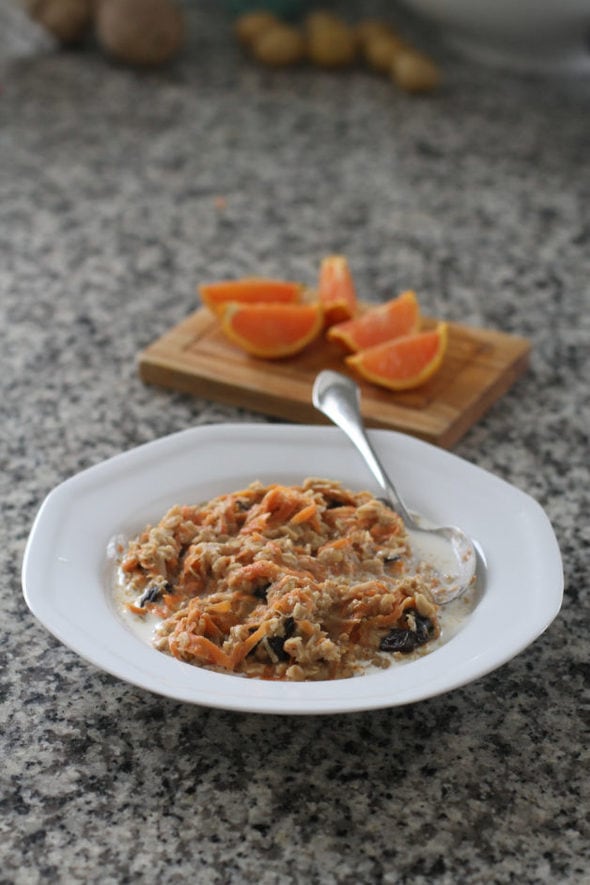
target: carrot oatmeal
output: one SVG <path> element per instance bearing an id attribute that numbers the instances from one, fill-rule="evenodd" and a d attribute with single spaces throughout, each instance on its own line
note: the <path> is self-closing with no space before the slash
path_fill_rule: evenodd
<path id="1" fill-rule="evenodd" d="M 195 506 L 174 506 L 156 526 L 146 528 L 124 551 L 119 565 L 130 611 L 138 618 L 156 617 L 157 621 L 153 642 L 158 649 L 188 663 L 226 673 L 265 679 L 298 681 L 346 678 L 361 672 L 368 666 L 388 667 L 394 658 L 424 648 L 439 635 L 438 613 L 425 576 L 409 569 L 410 551 L 401 518 L 369 492 L 351 492 L 337 482 L 310 477 L 300 486 L 264 485 L 257 482 L 244 489 Z"/>

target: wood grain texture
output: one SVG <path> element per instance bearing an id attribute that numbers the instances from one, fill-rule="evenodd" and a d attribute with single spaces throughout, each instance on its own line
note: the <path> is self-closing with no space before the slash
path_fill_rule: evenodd
<path id="1" fill-rule="evenodd" d="M 144 382 L 174 389 L 272 416 L 303 423 L 327 423 L 326 419 L 314 409 L 310 399 L 316 373 L 327 368 L 349 374 L 338 346 L 319 339 L 297 356 L 270 361 L 250 357 L 225 338 L 212 312 L 202 307 L 146 348 L 138 357 L 139 374 Z M 449 449 L 510 387 L 528 366 L 530 344 L 528 340 L 496 331 L 449 324 L 449 344 L 441 369 L 431 380 L 415 390 L 397 393 L 381 389 L 353 375 L 361 387 L 363 416 L 368 426 L 405 432 Z M 432 321 L 424 320 L 424 327 L 432 326 Z"/>

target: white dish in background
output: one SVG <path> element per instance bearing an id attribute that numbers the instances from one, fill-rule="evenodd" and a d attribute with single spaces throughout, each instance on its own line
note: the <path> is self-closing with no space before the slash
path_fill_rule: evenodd
<path id="1" fill-rule="evenodd" d="M 590 48 L 588 42 L 590 31 L 590 3 L 586 0 L 443 0 L 403 0 L 405 5 L 435 25 L 447 43 L 475 61 L 505 69 L 542 73 L 588 75 L 590 71 Z"/>
<path id="2" fill-rule="evenodd" d="M 559 612 L 564 590 L 561 558 L 553 530 L 543 510 L 532 498 L 496 477 L 442 449 L 392 431 L 370 431 L 380 457 L 411 508 L 438 524 L 458 524 L 474 539 L 484 553 L 486 564 L 475 606 L 458 631 L 427 655 L 352 679 L 304 683 L 262 681 L 212 672 L 178 661 L 152 648 L 127 626 L 115 607 L 113 588 L 113 564 L 107 552 L 114 536 L 132 537 L 147 524 L 157 522 L 172 504 L 193 503 L 243 487 L 254 481 L 298 484 L 309 475 L 333 478 L 354 489 L 366 489 L 378 493 L 358 454 L 340 431 L 333 427 L 258 424 L 214 424 L 183 431 L 111 458 L 65 481 L 49 494 L 38 513 L 27 544 L 23 568 L 23 591 L 30 610 L 52 634 L 92 664 L 131 684 L 180 701 L 233 710 L 282 714 L 318 714 L 366 710 L 413 703 L 459 687 L 503 665 L 540 635 Z"/>

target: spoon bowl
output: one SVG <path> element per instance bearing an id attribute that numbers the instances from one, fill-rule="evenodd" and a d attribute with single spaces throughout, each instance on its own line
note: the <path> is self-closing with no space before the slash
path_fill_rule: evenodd
<path id="1" fill-rule="evenodd" d="M 329 370 L 318 373 L 314 383 L 312 397 L 314 407 L 326 416 L 346 434 L 358 450 L 381 489 L 386 503 L 399 515 L 404 522 L 410 543 L 413 562 L 432 564 L 436 579 L 432 594 L 437 604 L 447 604 L 464 593 L 473 584 L 477 563 L 476 551 L 472 542 L 462 530 L 453 526 L 436 527 L 429 524 L 424 518 L 409 511 L 382 465 L 366 433 L 360 412 L 360 390 L 352 379 L 340 373 Z"/>

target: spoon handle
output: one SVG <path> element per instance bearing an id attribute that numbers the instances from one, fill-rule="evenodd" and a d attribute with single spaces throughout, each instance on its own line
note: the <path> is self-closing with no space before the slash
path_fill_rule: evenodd
<path id="1" fill-rule="evenodd" d="M 399 515 L 407 526 L 412 528 L 415 524 L 392 482 L 385 471 L 365 431 L 360 412 L 360 391 L 354 381 L 346 376 L 328 369 L 319 373 L 314 384 L 313 393 L 313 405 L 324 414 L 345 433 L 360 453 L 383 492 L 389 504 Z"/>

